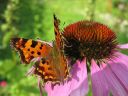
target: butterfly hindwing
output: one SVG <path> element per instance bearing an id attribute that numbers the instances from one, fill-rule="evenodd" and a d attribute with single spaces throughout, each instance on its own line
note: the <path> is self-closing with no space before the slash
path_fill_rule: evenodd
<path id="1" fill-rule="evenodd" d="M 64 60 L 67 60 L 62 56 L 61 56 L 57 53 L 54 51 L 54 48 L 50 55 L 46 58 L 42 58 L 41 60 L 36 62 L 36 67 L 35 74 L 39 75 L 42 79 L 43 79 L 44 83 L 48 81 L 52 81 L 52 83 L 59 83 L 64 81 L 69 75 L 68 66 L 67 68 L 67 63 L 65 62 L 68 62 Z"/>
<path id="2" fill-rule="evenodd" d="M 36 63 L 36 67 L 35 74 L 39 75 L 42 79 L 43 79 L 44 83 L 48 81 L 56 82 L 60 82 L 59 81 L 57 74 L 58 74 L 57 71 L 58 70 L 55 70 L 54 66 L 51 65 L 53 65 L 53 61 L 52 58 L 48 58 L 48 60 L 43 58 L 39 61 L 37 62 Z"/>
<path id="3" fill-rule="evenodd" d="M 19 53 L 21 58 L 22 63 L 24 63 L 29 64 L 30 62 L 33 58 L 42 57 L 46 57 L 49 53 L 52 47 L 49 45 L 48 44 L 37 41 L 35 41 L 31 39 L 17 38 L 12 38 L 11 41 L 11 46 L 16 49 Z"/>

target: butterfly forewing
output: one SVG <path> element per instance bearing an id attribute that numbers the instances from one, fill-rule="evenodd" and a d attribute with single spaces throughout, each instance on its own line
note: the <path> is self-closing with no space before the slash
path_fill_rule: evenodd
<path id="1" fill-rule="evenodd" d="M 57 74 L 61 77 L 59 79 L 62 81 L 67 78 L 68 78 L 69 74 L 69 71 L 66 57 L 64 55 L 63 49 L 64 45 L 63 47 L 64 42 L 63 44 L 63 38 L 61 33 L 59 29 L 59 26 L 60 20 L 58 19 L 57 18 L 54 14 L 54 25 L 55 39 L 55 43 L 53 43 L 54 52 L 57 52 L 53 54 L 57 54 L 55 56 L 55 65 L 54 65 L 57 70 L 58 68 L 59 73 L 58 71 L 59 74 Z"/>
<path id="2" fill-rule="evenodd" d="M 20 54 L 21 59 L 22 63 L 24 63 L 29 64 L 30 62 L 33 58 L 42 57 L 46 57 L 50 52 L 52 48 L 51 46 L 45 43 L 39 42 L 40 41 L 35 41 L 31 39 L 17 38 L 12 38 L 11 41 L 11 46 L 17 50 Z"/>
<path id="3" fill-rule="evenodd" d="M 60 21 L 54 14 L 54 26 L 55 40 L 56 46 L 57 48 L 62 50 L 63 46 L 62 34 L 61 34 L 59 30 L 61 29 L 59 29 Z"/>

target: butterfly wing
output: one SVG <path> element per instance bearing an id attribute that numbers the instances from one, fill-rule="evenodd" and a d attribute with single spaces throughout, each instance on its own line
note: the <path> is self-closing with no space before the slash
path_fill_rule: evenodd
<path id="1" fill-rule="evenodd" d="M 66 64 L 68 64 L 64 62 L 67 62 L 63 60 L 66 60 L 62 57 L 59 57 L 59 55 L 55 57 L 55 55 L 56 54 L 52 54 L 52 52 L 50 56 L 46 58 L 42 58 L 41 60 L 36 62 L 35 71 L 34 73 L 42 78 L 45 84 L 47 81 L 52 81 L 52 83 L 59 83 L 64 81 L 69 76 L 69 72 Z M 61 65 L 63 65 L 63 67 L 59 66 Z M 54 57 L 52 56 L 54 55 Z M 57 64 L 58 66 L 56 66 Z"/>
<path id="2" fill-rule="evenodd" d="M 12 48 L 16 49 L 19 53 L 21 58 L 22 63 L 29 64 L 32 59 L 39 57 L 46 57 L 50 52 L 52 48 L 51 46 L 45 43 L 43 43 L 39 41 L 35 41 L 31 39 L 17 38 L 12 38 L 10 42 L 11 42 L 11 44 Z"/>
<path id="3" fill-rule="evenodd" d="M 42 58 L 41 60 L 36 62 L 36 68 L 34 73 L 41 77 L 43 79 L 44 83 L 48 81 L 52 81 L 52 83 L 59 82 L 60 81 L 57 74 L 58 74 L 57 71 L 56 69 L 55 71 L 55 67 L 53 65 L 54 61 L 53 63 L 53 58 L 51 57 L 50 59 L 50 57 L 47 59 Z"/>
<path id="4" fill-rule="evenodd" d="M 24 63 L 29 64 L 32 59 L 35 58 L 39 57 L 43 58 L 41 59 L 35 63 L 35 68 L 34 73 L 43 78 L 44 83 L 48 81 L 52 81 L 52 83 L 63 82 L 69 75 L 69 71 L 66 58 L 65 58 L 63 50 L 63 42 L 62 35 L 59 31 L 59 20 L 54 16 L 54 27 L 55 37 L 55 41 L 52 48 L 49 44 L 40 42 L 41 41 L 35 41 L 31 39 L 17 38 L 12 38 L 11 41 L 11 46 L 15 48 L 20 54 L 21 60 Z"/>
<path id="5" fill-rule="evenodd" d="M 59 29 L 60 21 L 55 15 L 54 13 L 54 28 L 55 38 L 56 48 L 57 46 L 58 50 L 62 50 L 63 48 L 63 44 L 62 35 L 59 30 L 61 29 Z"/>
<path id="6" fill-rule="evenodd" d="M 55 16 L 54 14 L 54 26 L 55 38 L 55 42 L 53 42 L 53 47 L 51 53 L 48 54 L 50 55 L 46 57 L 48 58 L 42 58 L 40 62 L 39 60 L 36 64 L 36 67 L 35 74 L 39 75 L 44 81 L 44 83 L 48 81 L 52 81 L 52 83 L 58 83 L 62 82 L 60 83 L 64 82 L 65 78 L 66 80 L 69 75 L 69 71 L 67 63 L 67 61 L 62 50 L 63 48 L 63 44 L 62 35 L 59 31 L 59 21 Z"/>
<path id="7" fill-rule="evenodd" d="M 55 51 L 54 56 L 56 58 L 52 59 L 54 60 L 54 65 L 56 69 L 58 72 L 57 71 L 60 81 L 64 81 L 65 78 L 66 80 L 69 75 L 69 70 L 66 57 L 65 58 L 63 49 L 64 45 L 63 38 L 62 34 L 59 29 L 60 21 L 61 20 L 57 19 L 57 18 L 54 14 L 54 25 L 55 39 L 55 43 L 52 44 L 54 44 L 53 47 L 54 53 Z"/>

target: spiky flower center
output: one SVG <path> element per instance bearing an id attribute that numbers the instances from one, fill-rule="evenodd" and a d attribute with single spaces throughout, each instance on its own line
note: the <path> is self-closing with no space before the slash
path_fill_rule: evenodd
<path id="1" fill-rule="evenodd" d="M 96 60 L 102 60 L 106 58 L 110 58 L 112 55 L 115 49 L 117 44 L 116 41 L 116 36 L 114 32 L 106 26 L 102 24 L 96 22 L 88 21 L 82 21 L 75 23 L 68 26 L 64 28 L 63 36 L 64 36 L 66 40 L 65 43 L 64 49 L 65 53 L 68 57 L 77 59 L 85 57 L 89 60 L 93 59 L 92 58 Z"/>

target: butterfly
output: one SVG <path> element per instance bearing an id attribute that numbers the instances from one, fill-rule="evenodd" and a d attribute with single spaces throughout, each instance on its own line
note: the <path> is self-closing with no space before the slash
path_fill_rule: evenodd
<path id="1" fill-rule="evenodd" d="M 64 42 L 62 34 L 59 29 L 59 25 L 60 23 L 59 18 L 58 20 L 54 14 L 54 26 L 55 40 L 52 45 L 49 44 L 44 42 L 38 41 L 40 40 L 36 41 L 31 39 L 17 38 L 12 38 L 10 42 L 12 47 L 17 50 L 20 55 L 20 56 L 22 63 L 27 64 L 25 65 L 30 64 L 31 61 L 35 58 L 40 58 L 40 59 L 36 61 L 34 67 L 35 67 L 34 74 L 35 74 L 41 77 L 44 82 L 45 83 L 49 81 L 51 81 L 53 83 L 59 82 L 59 83 L 63 82 L 68 78 L 70 74 L 69 73 L 69 68 L 68 63 L 63 51 Z"/>

